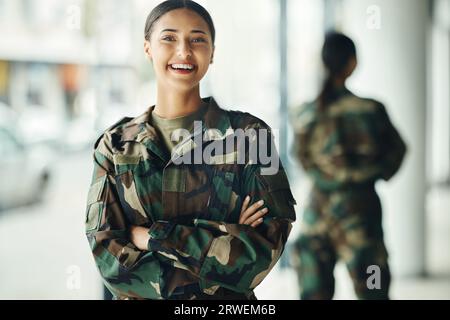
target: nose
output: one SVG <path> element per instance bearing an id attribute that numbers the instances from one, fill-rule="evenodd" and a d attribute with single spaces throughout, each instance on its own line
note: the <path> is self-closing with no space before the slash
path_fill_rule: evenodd
<path id="1" fill-rule="evenodd" d="M 191 48 L 190 43 L 189 41 L 180 41 L 178 47 L 178 56 L 182 59 L 186 59 L 190 57 L 192 57 L 192 52 Z"/>

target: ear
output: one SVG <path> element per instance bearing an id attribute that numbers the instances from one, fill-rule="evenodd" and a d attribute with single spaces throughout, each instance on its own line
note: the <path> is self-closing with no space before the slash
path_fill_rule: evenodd
<path id="1" fill-rule="evenodd" d="M 150 43 L 148 40 L 145 40 L 144 43 L 144 52 L 147 57 L 151 62 L 152 60 L 152 56 L 151 52 Z"/>
<path id="2" fill-rule="evenodd" d="M 346 75 L 348 77 L 350 77 L 353 73 L 357 66 L 357 59 L 356 57 L 352 57 L 349 61 L 347 66 Z"/>
<path id="3" fill-rule="evenodd" d="M 210 64 L 213 64 L 214 60 L 215 47 L 213 47 L 212 54 L 211 55 Z"/>

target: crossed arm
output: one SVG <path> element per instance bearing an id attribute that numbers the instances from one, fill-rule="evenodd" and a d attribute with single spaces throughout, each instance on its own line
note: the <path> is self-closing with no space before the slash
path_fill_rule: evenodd
<path id="1" fill-rule="evenodd" d="M 218 287 L 223 287 L 239 293 L 248 293 L 261 283 L 275 265 L 281 255 L 295 219 L 295 200 L 292 195 L 287 177 L 281 163 L 276 174 L 268 176 L 262 174 L 263 164 L 258 163 L 246 165 L 241 174 L 241 193 L 238 197 L 247 195 L 240 208 L 236 207 L 233 211 L 233 217 L 239 216 L 238 222 L 197 219 L 190 221 L 155 221 L 150 224 L 128 221 L 124 205 L 127 211 L 137 210 L 133 204 L 134 198 L 127 198 L 123 193 L 124 186 L 117 185 L 128 181 L 116 181 L 116 170 L 109 136 L 100 140 L 94 154 L 94 172 L 88 199 L 86 226 L 86 233 L 95 261 L 106 286 L 118 297 L 157 299 L 170 298 L 178 287 L 182 288 L 187 284 L 197 284 L 202 292 L 212 295 Z M 273 136 L 269 135 L 267 143 L 272 144 Z M 265 201 L 252 204 L 257 200 Z"/>
<path id="2" fill-rule="evenodd" d="M 247 196 L 244 201 L 242 207 L 240 215 L 239 224 L 249 225 L 254 228 L 261 224 L 263 221 L 262 217 L 268 213 L 268 209 L 267 207 L 260 209 L 264 204 L 264 200 L 261 200 L 249 206 L 251 200 L 251 196 Z M 148 246 L 150 238 L 149 229 L 144 227 L 138 226 L 130 226 L 130 241 L 140 250 L 144 251 L 148 250 Z"/>
<path id="3" fill-rule="evenodd" d="M 259 165 L 248 166 L 242 177 L 244 194 L 250 195 L 240 209 L 240 218 L 238 223 L 197 219 L 186 224 L 180 224 L 173 221 L 155 221 L 148 229 L 130 225 L 125 216 L 114 176 L 114 166 L 109 156 L 97 151 L 94 154 L 94 174 L 88 200 L 86 227 L 86 233 L 95 261 L 106 286 L 118 297 L 157 299 L 168 298 L 172 289 L 167 288 L 168 281 L 176 281 L 165 271 L 174 270 L 191 276 L 191 283 L 197 282 L 203 292 L 213 292 L 216 287 L 224 287 L 236 292 L 247 293 L 254 289 L 267 275 L 277 262 L 283 251 L 295 217 L 294 203 L 285 172 L 282 168 L 275 176 L 262 177 Z M 248 206 L 252 200 L 264 199 L 264 204 L 258 203 Z"/>

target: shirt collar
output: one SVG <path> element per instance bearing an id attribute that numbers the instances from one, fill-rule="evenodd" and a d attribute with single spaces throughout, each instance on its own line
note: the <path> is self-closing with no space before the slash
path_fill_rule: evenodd
<path id="1" fill-rule="evenodd" d="M 231 124 L 229 113 L 225 110 L 221 109 L 213 97 L 201 99 L 207 104 L 205 113 L 202 120 L 202 132 L 194 131 L 189 138 L 181 142 L 173 150 L 179 157 L 198 146 L 194 142 L 196 136 L 201 133 L 203 136 L 203 141 L 218 140 L 223 140 L 229 135 L 234 133 Z M 151 125 L 150 120 L 151 114 L 156 106 L 151 106 L 141 115 L 133 119 L 127 124 L 122 129 L 120 141 L 124 143 L 132 141 L 144 144 L 151 151 L 162 159 L 167 159 L 166 152 L 161 148 L 162 142 L 155 128 Z"/>
<path id="2" fill-rule="evenodd" d="M 206 108 L 207 108 L 202 120 L 203 132 L 208 131 L 216 140 L 227 136 L 233 131 L 229 116 L 226 110 L 221 109 L 213 97 L 201 99 L 207 104 Z M 151 140 L 155 142 L 160 142 L 155 128 L 151 125 L 149 120 L 152 113 L 156 106 L 152 106 L 145 111 L 146 112 L 130 121 L 125 127 L 124 125 L 121 140 L 123 142 L 131 141 L 142 142 L 147 140 Z"/>

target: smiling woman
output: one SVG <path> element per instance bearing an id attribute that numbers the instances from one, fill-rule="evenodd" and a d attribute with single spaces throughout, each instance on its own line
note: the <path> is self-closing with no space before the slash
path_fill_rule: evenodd
<path id="1" fill-rule="evenodd" d="M 184 106 L 177 111 L 171 109 L 157 106 L 156 113 L 169 118 L 188 114 L 195 110 L 200 103 L 199 82 L 205 75 L 213 59 L 215 35 L 215 28 L 209 13 L 202 7 L 194 2 L 172 1 L 167 1 L 156 8 L 149 16 L 146 23 L 144 48 L 146 54 L 153 64 L 158 83 L 158 97 L 167 96 L 167 90 L 171 91 L 175 88 L 179 91 L 189 95 L 190 106 Z"/>
<path id="2" fill-rule="evenodd" d="M 234 144 L 233 148 L 220 148 L 220 144 L 228 144 L 236 132 L 244 130 L 263 131 L 267 134 L 246 137 L 241 146 L 256 145 L 263 150 L 271 150 L 271 157 L 279 161 L 270 127 L 260 119 L 247 113 L 222 110 L 212 97 L 201 99 L 199 85 L 214 57 L 215 28 L 209 13 L 200 5 L 192 1 L 170 0 L 159 4 L 149 15 L 145 28 L 144 51 L 153 64 L 157 81 L 157 103 L 137 118 L 124 118 L 106 131 L 95 144 L 93 177 L 88 196 L 86 215 L 86 234 L 97 265 L 107 287 L 117 299 L 256 299 L 253 290 L 268 274 L 281 256 L 295 218 L 294 201 L 287 177 L 281 163 L 274 164 L 277 169 L 271 176 L 265 174 L 268 164 L 249 160 L 249 152 Z M 221 161 L 195 163 L 177 162 L 177 156 L 190 157 L 204 151 L 211 141 L 201 139 L 212 132 L 217 146 L 212 157 Z M 180 141 L 173 135 L 179 128 L 191 133 Z M 247 161 L 243 163 L 237 161 L 237 154 Z M 193 124 L 201 121 L 200 130 Z"/>

